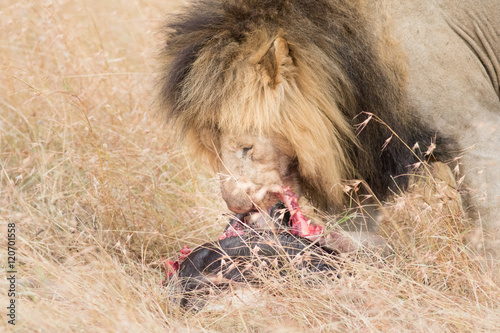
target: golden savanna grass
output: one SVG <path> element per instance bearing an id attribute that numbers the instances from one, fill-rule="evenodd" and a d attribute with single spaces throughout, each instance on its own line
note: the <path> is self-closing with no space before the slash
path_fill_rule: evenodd
<path id="1" fill-rule="evenodd" d="M 339 281 L 319 278 L 307 284 L 297 277 L 267 277 L 261 289 L 247 287 L 254 297 L 238 297 L 242 291 L 226 291 L 227 297 L 209 296 L 209 306 L 196 313 L 183 313 L 168 296 L 173 289 L 159 287 L 165 275 L 163 261 L 174 256 L 183 245 L 195 246 L 214 238 L 221 232 L 226 208 L 220 197 L 217 181 L 203 167 L 192 162 L 151 112 L 155 50 L 161 42 L 156 34 L 165 14 L 175 9 L 177 2 L 153 0 L 101 1 L 94 0 L 50 1 L 1 0 L 0 11 L 0 175 L 1 266 L 7 272 L 7 223 L 17 223 L 17 318 L 15 327 L 8 324 L 5 315 L 8 303 L 6 278 L 0 281 L 0 325 L 6 331 L 42 332 L 284 331 L 437 332 L 491 332 L 500 330 L 500 289 L 491 278 L 487 264 L 470 255 L 463 241 L 467 227 L 456 204 L 456 192 L 440 185 L 412 191 L 404 196 L 398 193 L 390 203 L 382 232 L 394 246 L 390 256 L 382 259 L 375 254 L 348 257 L 343 268 L 354 275 L 343 274 Z"/>

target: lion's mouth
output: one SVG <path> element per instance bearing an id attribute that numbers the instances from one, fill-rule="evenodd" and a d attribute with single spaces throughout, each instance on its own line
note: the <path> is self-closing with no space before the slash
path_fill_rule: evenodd
<path id="1" fill-rule="evenodd" d="M 279 192 L 275 192 L 276 197 L 280 200 L 277 204 L 270 208 L 265 212 L 255 208 L 248 212 L 243 214 L 237 214 L 231 221 L 228 227 L 219 239 L 221 240 L 230 237 L 241 236 L 245 234 L 249 229 L 257 231 L 267 230 L 275 232 L 288 231 L 294 235 L 312 240 L 318 239 L 324 232 L 324 227 L 311 224 L 302 212 L 298 202 L 298 196 L 288 187 L 282 187 Z"/>

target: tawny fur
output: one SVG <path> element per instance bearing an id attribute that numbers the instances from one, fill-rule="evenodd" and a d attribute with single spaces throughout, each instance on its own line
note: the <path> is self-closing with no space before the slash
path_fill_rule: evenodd
<path id="1" fill-rule="evenodd" d="M 340 205 L 343 200 L 341 183 L 343 179 L 364 178 L 375 193 L 382 197 L 396 184 L 392 176 L 407 173 L 406 167 L 416 161 L 415 156 L 401 141 L 429 145 L 437 132 L 424 126 L 409 112 L 403 92 L 407 80 L 404 68 L 395 56 L 389 58 L 387 48 L 394 49 L 389 38 L 375 39 L 372 32 L 374 28 L 366 17 L 364 1 L 255 1 L 207 1 L 195 2 L 171 19 L 165 28 L 167 44 L 160 56 L 165 63 L 160 82 L 162 106 L 174 127 L 183 131 L 196 156 L 207 158 L 213 165 L 217 164 L 221 133 L 262 135 L 283 143 L 279 149 L 297 160 L 302 188 L 318 205 L 326 208 Z M 357 135 L 355 125 L 363 122 L 368 116 L 362 112 L 374 113 L 388 125 L 370 124 Z M 382 144 L 393 135 L 390 129 L 397 132 L 402 141 L 395 139 L 382 151 Z M 401 177 L 398 185 L 404 186 L 407 178 Z"/>

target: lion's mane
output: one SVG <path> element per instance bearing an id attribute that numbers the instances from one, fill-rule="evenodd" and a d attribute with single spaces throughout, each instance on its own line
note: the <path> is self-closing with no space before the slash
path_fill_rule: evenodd
<path id="1" fill-rule="evenodd" d="M 163 63 L 159 83 L 161 110 L 173 127 L 181 131 L 197 156 L 204 156 L 216 165 L 219 132 L 241 133 L 258 132 L 267 135 L 278 135 L 287 139 L 297 161 L 303 189 L 319 204 L 338 204 L 343 196 L 340 184 L 343 179 L 364 179 L 375 194 L 382 198 L 387 194 L 390 187 L 406 185 L 407 177 L 401 176 L 394 180 L 393 176 L 407 174 L 408 166 L 417 161 L 417 155 L 411 149 L 417 141 L 422 148 L 429 145 L 436 132 L 414 116 L 407 104 L 405 93 L 407 79 L 404 68 L 398 56 L 393 59 L 385 55 L 390 44 L 387 38 L 377 38 L 362 0 L 343 1 L 339 0 L 204 0 L 191 3 L 169 19 L 164 29 L 166 41 L 160 56 Z M 278 68 L 265 68 L 263 61 L 276 38 L 283 38 L 288 44 L 292 65 L 282 72 L 282 80 L 277 81 L 265 73 Z M 383 120 L 385 125 L 372 119 L 358 134 L 355 126 L 366 120 L 370 113 Z"/>

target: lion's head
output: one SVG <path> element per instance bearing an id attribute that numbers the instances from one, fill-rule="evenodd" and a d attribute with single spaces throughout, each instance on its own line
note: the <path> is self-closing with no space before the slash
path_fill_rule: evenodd
<path id="1" fill-rule="evenodd" d="M 343 201 L 342 180 L 357 177 L 368 179 L 374 191 L 382 193 L 387 190 L 391 174 L 405 172 L 402 164 L 394 160 L 394 155 L 405 158 L 411 154 L 396 141 L 382 152 L 382 145 L 392 134 L 385 126 L 370 126 L 357 136 L 353 124 L 362 122 L 357 116 L 363 111 L 391 114 L 394 109 L 404 110 L 400 90 L 400 78 L 390 63 L 381 64 L 372 35 L 362 13 L 362 1 L 352 1 L 347 4 L 342 1 L 233 1 L 196 1 L 171 19 L 165 29 L 167 43 L 161 55 L 164 66 L 160 83 L 161 108 L 174 128 L 180 131 L 196 156 L 208 160 L 220 176 L 223 197 L 232 211 L 242 213 L 252 210 L 255 205 L 268 208 L 277 201 L 273 193 L 279 186 L 288 185 L 296 192 L 304 193 L 314 202 L 325 207 L 338 206 Z M 398 129 L 402 128 L 399 117 L 389 117 L 389 126 Z"/>

